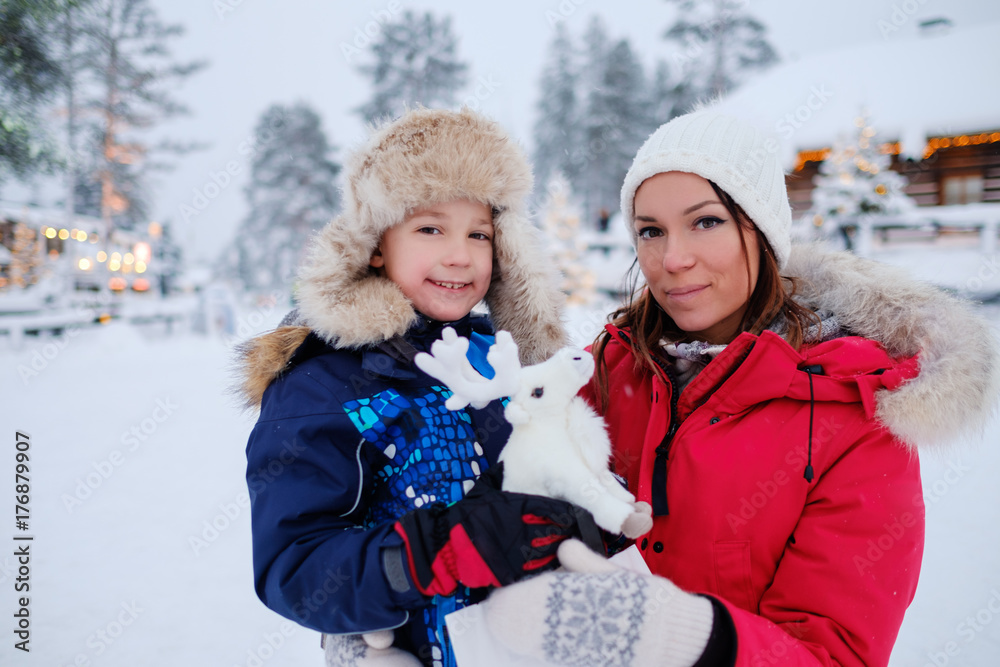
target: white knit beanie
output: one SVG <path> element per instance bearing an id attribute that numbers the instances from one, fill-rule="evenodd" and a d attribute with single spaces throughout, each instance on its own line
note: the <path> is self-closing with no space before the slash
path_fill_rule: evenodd
<path id="1" fill-rule="evenodd" d="M 655 131 L 639 150 L 626 176 L 621 193 L 623 220 L 635 244 L 634 200 L 637 189 L 647 179 L 659 173 L 674 171 L 693 173 L 713 182 L 733 198 L 767 239 L 773 249 L 779 268 L 784 268 L 790 253 L 791 212 L 788 200 L 784 174 L 778 160 L 778 146 L 775 139 L 770 139 L 746 122 L 708 110 L 701 110 L 675 118 Z"/>

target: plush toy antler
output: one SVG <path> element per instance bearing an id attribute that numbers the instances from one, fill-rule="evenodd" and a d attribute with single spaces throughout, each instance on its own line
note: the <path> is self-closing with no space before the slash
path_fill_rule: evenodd
<path id="1" fill-rule="evenodd" d="M 487 354 L 487 360 L 495 371 L 494 377 L 488 380 L 473 368 L 467 357 L 469 342 L 467 338 L 458 336 L 453 328 L 447 326 L 442 333 L 442 338 L 431 345 L 431 354 L 419 353 L 415 359 L 417 366 L 426 373 L 444 382 L 453 393 L 447 400 L 445 405 L 450 410 L 460 410 L 471 404 L 474 408 L 482 408 L 495 399 L 511 395 L 517 390 L 520 365 L 517 346 L 508 331 L 498 331 L 494 342 Z"/>
<path id="2" fill-rule="evenodd" d="M 490 381 L 481 376 L 467 360 L 468 340 L 457 335 L 452 328 L 446 328 L 441 339 L 432 345 L 430 354 L 420 353 L 415 358 L 416 365 L 426 373 L 444 382 L 454 394 L 446 402 L 446 407 L 455 411 L 466 406 L 483 407 L 492 400 L 510 396 L 504 415 L 513 426 L 513 431 L 499 458 L 504 462 L 503 490 L 549 496 L 569 501 L 590 511 L 598 525 L 606 530 L 635 538 L 649 531 L 653 525 L 649 504 L 635 502 L 634 496 L 621 486 L 608 469 L 611 447 L 603 421 L 577 394 L 590 378 L 594 369 L 594 358 L 584 350 L 564 347 L 546 362 L 523 368 L 519 364 L 517 347 L 508 331 L 499 331 L 486 357 L 496 374 Z"/>

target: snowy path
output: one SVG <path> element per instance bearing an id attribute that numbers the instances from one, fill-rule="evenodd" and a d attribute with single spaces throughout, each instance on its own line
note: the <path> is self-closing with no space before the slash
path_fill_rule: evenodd
<path id="1" fill-rule="evenodd" d="M 245 440 L 253 421 L 240 416 L 226 393 L 228 348 L 219 340 L 188 335 L 149 341 L 124 324 L 67 338 L 61 350 L 51 341 L 30 342 L 18 353 L 1 349 L 0 492 L 9 502 L 0 540 L 0 614 L 0 665 L 63 667 L 71 665 L 268 667 L 322 665 L 318 634 L 287 623 L 260 605 L 252 590 L 248 508 L 243 476 Z M 962 446 L 922 460 L 928 499 L 928 538 L 920 589 L 906 619 L 891 665 L 898 667 L 951 664 L 972 667 L 995 667 L 1000 647 L 1000 422 L 992 423 L 982 446 Z M 31 450 L 31 654 L 14 651 L 11 620 L 15 610 L 12 503 L 15 430 L 30 433 Z M 50 356 L 36 375 L 24 375 L 24 369 Z M 1000 324 L 1000 309 L 989 310 L 992 320 Z"/>

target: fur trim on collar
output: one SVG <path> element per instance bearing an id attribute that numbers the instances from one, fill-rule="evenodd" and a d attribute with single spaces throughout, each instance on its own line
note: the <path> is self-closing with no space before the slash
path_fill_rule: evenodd
<path id="1" fill-rule="evenodd" d="M 879 391 L 877 414 L 881 422 L 911 447 L 944 445 L 965 434 L 981 433 L 995 411 L 1000 391 L 1000 349 L 987 322 L 972 311 L 971 305 L 932 286 L 912 279 L 899 269 L 843 252 L 828 252 L 813 246 L 796 246 L 784 274 L 800 278 L 800 299 L 816 308 L 833 311 L 846 331 L 880 342 L 892 356 L 911 356 L 919 353 L 920 375 L 894 391 Z"/>

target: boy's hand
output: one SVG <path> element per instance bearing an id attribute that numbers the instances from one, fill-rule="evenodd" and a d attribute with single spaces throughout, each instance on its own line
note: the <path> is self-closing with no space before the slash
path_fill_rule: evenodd
<path id="1" fill-rule="evenodd" d="M 465 498 L 449 506 L 439 504 L 414 510 L 401 518 L 394 529 L 403 538 L 413 580 L 424 595 L 452 594 L 459 584 L 473 588 L 503 586 L 520 580 L 530 575 L 557 567 L 556 552 L 559 543 L 571 537 L 581 538 L 595 549 L 603 550 L 598 528 L 589 512 L 567 502 L 539 496 L 500 491 L 501 464 L 482 474 Z"/>

